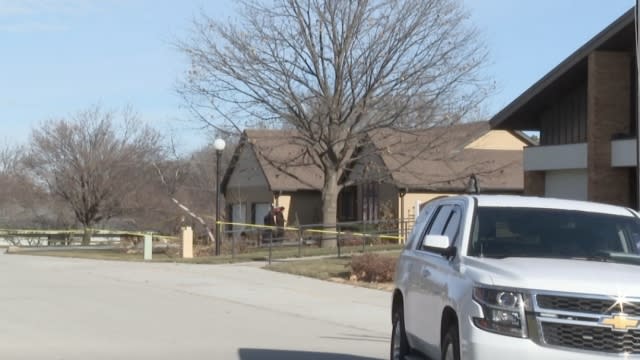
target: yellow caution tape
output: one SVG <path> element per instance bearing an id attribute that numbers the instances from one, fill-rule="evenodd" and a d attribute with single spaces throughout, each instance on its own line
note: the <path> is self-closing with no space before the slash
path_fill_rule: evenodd
<path id="1" fill-rule="evenodd" d="M 281 227 L 265 225 L 243 223 L 231 222 L 218 221 L 217 224 L 222 225 L 227 225 L 242 226 L 251 228 L 272 229 L 282 229 L 286 230 L 299 231 L 301 230 L 305 232 L 316 233 L 328 234 L 341 235 L 347 235 L 367 237 L 375 237 L 385 239 L 401 240 L 403 238 L 400 236 L 386 235 L 380 235 L 364 233 L 350 232 L 328 230 L 312 229 L 307 229 L 295 227 Z"/>
<path id="2" fill-rule="evenodd" d="M 382 235 L 366 233 L 338 231 L 331 230 L 309 229 L 288 226 L 284 227 L 233 222 L 218 221 L 217 224 L 222 225 L 228 225 L 241 226 L 250 228 L 267 229 L 280 229 L 294 231 L 301 231 L 309 233 L 329 234 L 338 235 L 346 235 L 366 237 L 375 237 L 385 239 L 402 240 L 402 236 Z M 84 229 L 66 229 L 62 230 L 56 229 L 0 229 L 0 235 L 11 236 L 38 236 L 61 235 L 80 235 L 84 234 Z M 139 232 L 97 229 L 89 229 L 92 235 L 137 236 L 153 235 L 154 237 L 169 238 L 175 238 L 175 237 L 156 234 L 152 232 Z"/>

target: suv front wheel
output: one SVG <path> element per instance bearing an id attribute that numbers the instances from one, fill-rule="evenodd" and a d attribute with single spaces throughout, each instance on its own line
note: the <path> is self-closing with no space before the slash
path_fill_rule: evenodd
<path id="1" fill-rule="evenodd" d="M 451 325 L 448 330 L 443 340 L 442 345 L 442 360 L 460 360 L 460 355 L 459 340 L 458 329 L 456 325 Z"/>
<path id="2" fill-rule="evenodd" d="M 391 342 L 390 360 L 404 360 L 407 355 L 409 354 L 410 350 L 406 334 L 404 325 L 403 308 L 401 303 L 397 308 L 393 315 L 393 324 Z"/>

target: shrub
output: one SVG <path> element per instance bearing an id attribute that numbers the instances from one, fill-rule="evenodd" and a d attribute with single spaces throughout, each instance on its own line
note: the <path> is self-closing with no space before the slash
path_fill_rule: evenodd
<path id="1" fill-rule="evenodd" d="M 343 235 L 340 238 L 340 246 L 360 246 L 362 245 L 363 237 L 359 236 L 354 236 L 348 233 Z"/>
<path id="2" fill-rule="evenodd" d="M 352 276 L 355 276 L 356 280 L 371 282 L 387 282 L 392 281 L 394 276 L 397 258 L 391 256 L 372 253 L 368 253 L 366 254 L 353 256 L 350 265 Z"/>
<path id="3" fill-rule="evenodd" d="M 340 240 L 340 246 L 346 246 L 344 247 L 353 246 L 362 246 L 364 240 L 366 246 L 371 246 L 380 245 L 396 241 L 397 240 L 382 239 L 376 236 L 369 236 L 355 235 L 348 233 L 341 235 Z"/>
<path id="4" fill-rule="evenodd" d="M 248 252 L 249 248 L 248 240 L 240 239 L 235 239 L 235 248 L 236 254 L 242 254 Z M 233 251 L 234 242 L 229 237 L 228 239 L 224 239 L 221 245 L 221 254 L 226 255 L 231 255 Z M 213 250 L 215 253 L 215 248 Z"/>
<path id="5" fill-rule="evenodd" d="M 193 247 L 193 256 L 196 257 L 204 257 L 211 256 L 215 255 L 215 247 L 214 245 L 210 245 L 194 244 Z M 178 256 L 182 256 L 182 246 L 180 246 Z"/>

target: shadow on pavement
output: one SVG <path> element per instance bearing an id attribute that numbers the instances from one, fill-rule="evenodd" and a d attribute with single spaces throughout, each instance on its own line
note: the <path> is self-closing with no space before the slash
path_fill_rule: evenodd
<path id="1" fill-rule="evenodd" d="M 377 358 L 365 357 L 345 354 L 329 353 L 313 352 L 289 350 L 263 349 L 239 349 L 238 353 L 241 360 L 380 360 Z"/>

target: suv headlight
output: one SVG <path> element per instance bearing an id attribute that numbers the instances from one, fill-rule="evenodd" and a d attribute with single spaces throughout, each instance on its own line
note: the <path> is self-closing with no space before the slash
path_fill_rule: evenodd
<path id="1" fill-rule="evenodd" d="M 526 338 L 528 336 L 525 311 L 529 306 L 529 297 L 524 293 L 508 289 L 481 287 L 474 287 L 473 294 L 473 299 L 482 306 L 484 318 L 473 318 L 474 324 L 478 327 L 485 330 L 504 335 Z"/>

